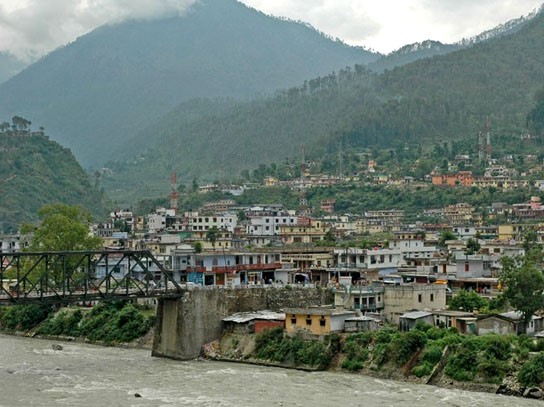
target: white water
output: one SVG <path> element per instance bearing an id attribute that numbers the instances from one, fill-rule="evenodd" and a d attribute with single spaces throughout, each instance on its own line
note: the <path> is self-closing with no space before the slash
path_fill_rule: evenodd
<path id="1" fill-rule="evenodd" d="M 381 406 L 416 406 L 420 407 L 451 406 L 544 406 L 543 402 L 488 394 L 459 391 L 376 379 L 354 374 L 322 372 L 314 373 L 229 363 L 198 361 L 182 362 L 151 357 L 149 351 L 98 347 L 89 345 L 41 340 L 0 335 L 0 407 L 29 406 L 270 406 L 310 406 L 314 407 Z M 59 343 L 64 349 L 59 351 L 52 350 L 52 343 Z M 143 397 L 135 397 L 136 392 Z"/>

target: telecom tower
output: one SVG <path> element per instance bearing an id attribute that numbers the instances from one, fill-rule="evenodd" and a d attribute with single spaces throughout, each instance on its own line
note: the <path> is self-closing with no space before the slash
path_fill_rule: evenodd
<path id="1" fill-rule="evenodd" d="M 484 160 L 484 153 L 483 138 L 483 134 L 481 130 L 478 134 L 478 159 L 481 164 Z"/>
<path id="2" fill-rule="evenodd" d="M 177 215 L 178 206 L 178 202 L 177 181 L 177 176 L 175 172 L 173 172 L 170 177 L 170 202 L 171 210 L 172 208 Z"/>
<path id="3" fill-rule="evenodd" d="M 486 126 L 487 133 L 486 138 L 486 161 L 489 163 L 491 160 L 491 143 L 490 130 L 490 126 L 489 121 Z"/>

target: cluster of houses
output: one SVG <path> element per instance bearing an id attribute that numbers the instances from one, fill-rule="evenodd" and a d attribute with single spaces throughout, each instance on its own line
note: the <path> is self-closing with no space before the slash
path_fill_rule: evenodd
<path id="1" fill-rule="evenodd" d="M 233 201 L 224 200 L 206 204 L 198 210 L 180 214 L 174 209 L 160 208 L 145 216 L 136 216 L 129 210 L 114 210 L 108 221 L 94 224 L 91 232 L 103 239 L 105 248 L 112 250 L 148 250 L 179 282 L 194 286 L 227 288 L 259 286 L 274 287 L 294 284 L 303 287 L 330 287 L 336 294 L 334 309 L 286 310 L 283 322 L 286 330 L 303 329 L 319 334 L 340 330 L 376 329 L 383 321 L 397 324 L 403 329 L 411 329 L 419 320 L 448 327 L 454 326 L 462 332 L 537 332 L 542 329 L 540 317 L 535 317 L 530 326 L 525 326 L 519 315 L 509 314 L 490 316 L 488 320 L 462 310 L 447 310 L 446 299 L 462 290 L 473 291 L 484 297 L 495 298 L 500 292 L 499 276 L 502 257 L 524 255 L 522 237 L 531 230 L 540 242 L 544 233 L 544 226 L 536 223 L 510 223 L 493 226 L 479 226 L 473 222 L 474 208 L 464 203 L 446 207 L 434 215 L 445 220 L 440 224 L 405 224 L 403 211 L 394 210 L 370 211 L 359 217 L 326 215 L 321 217 L 303 216 L 280 205 L 237 207 Z M 28 236 L 5 236 L 0 239 L 1 253 L 18 252 L 25 247 Z M 114 273 L 120 276 L 139 271 L 121 261 L 116 263 Z M 99 272 L 106 275 L 108 265 L 98 265 Z M 388 232 L 381 239 L 375 238 L 368 243 L 378 232 Z M 450 241 L 442 238 L 446 229 L 449 233 Z M 343 244 L 335 242 L 360 242 Z"/>

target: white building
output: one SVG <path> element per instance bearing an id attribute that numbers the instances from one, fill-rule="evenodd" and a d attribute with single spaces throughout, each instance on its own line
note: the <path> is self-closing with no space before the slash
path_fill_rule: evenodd
<path id="1" fill-rule="evenodd" d="M 150 233 L 155 233 L 166 230 L 171 223 L 172 225 L 175 221 L 175 209 L 157 208 L 154 214 L 149 214 L 146 216 L 147 220 L 147 228 Z"/>
<path id="2" fill-rule="evenodd" d="M 402 252 L 398 249 L 381 249 L 377 248 L 373 249 L 345 248 L 341 249 L 335 249 L 334 254 L 335 262 L 339 268 L 373 269 L 394 269 L 400 267 L 402 263 Z"/>
<path id="3" fill-rule="evenodd" d="M 250 236 L 278 236 L 280 231 L 280 226 L 284 226 L 288 225 L 292 226 L 298 224 L 298 218 L 295 214 L 295 211 L 289 211 L 274 207 L 253 207 L 246 211 L 247 224 L 246 227 L 246 234 Z"/>
<path id="4" fill-rule="evenodd" d="M 236 214 L 232 213 L 226 213 L 219 215 L 203 215 L 196 212 L 188 212 L 184 214 L 187 221 L 187 230 L 195 232 L 198 231 L 206 231 L 215 227 L 219 230 L 226 230 L 232 233 L 237 226 L 238 222 L 238 218 Z"/>

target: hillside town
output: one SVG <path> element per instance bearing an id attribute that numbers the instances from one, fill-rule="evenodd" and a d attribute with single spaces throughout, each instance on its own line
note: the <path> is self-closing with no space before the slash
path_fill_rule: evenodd
<path id="1" fill-rule="evenodd" d="M 283 317 L 288 332 L 296 325 L 317 335 L 327 334 L 324 328 L 340 330 L 376 329 L 385 322 L 394 324 L 407 331 L 421 321 L 440 326 L 455 327 L 462 333 L 518 333 L 537 334 L 544 329 L 542 317 L 535 315 L 527 325 L 518 311 L 484 316 L 475 314 L 472 309 L 447 309 L 449 300 L 462 292 L 471 292 L 488 299 L 497 298 L 502 289 L 499 279 L 503 257 L 524 256 L 529 238 L 535 243 L 543 243 L 544 225 L 536 222 L 544 213 L 544 208 L 539 197 L 533 197 L 529 202 L 510 205 L 495 203 L 488 208 L 488 218 L 498 217 L 495 224 L 485 223 L 472 205 L 462 203 L 424 211 L 425 217 L 439 220 L 434 223 L 406 223 L 404 211 L 391 209 L 368 211 L 361 215 L 336 215 L 334 209 L 334 199 L 321 202 L 322 217 L 285 208 L 282 204 L 268 205 L 236 206 L 235 201 L 226 199 L 206 203 L 196 210 L 178 213 L 175 192 L 170 208 L 157 208 L 154 212 L 141 216 L 127 209 L 113 209 L 108 221 L 92 224 L 92 233 L 102 239 L 107 250 L 148 250 L 180 282 L 191 288 L 285 287 L 290 286 L 331 288 L 335 293 L 334 309 L 290 310 L 291 319 Z M 30 236 L 2 236 L 1 253 L 9 253 L 24 249 Z M 121 261 L 110 272 L 120 276 L 137 271 Z M 312 324 L 299 315 L 315 315 L 332 321 Z M 340 319 L 341 324 L 331 322 Z"/>

